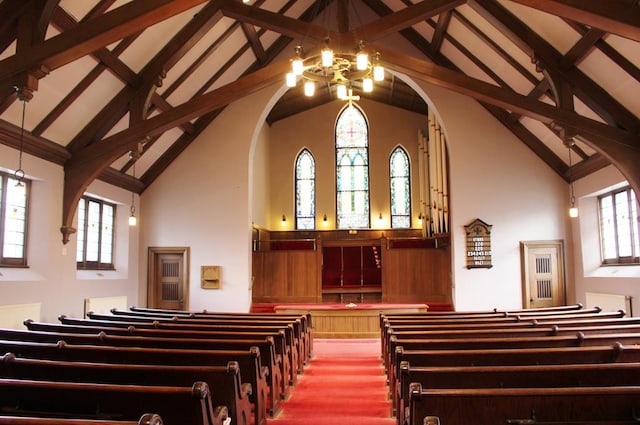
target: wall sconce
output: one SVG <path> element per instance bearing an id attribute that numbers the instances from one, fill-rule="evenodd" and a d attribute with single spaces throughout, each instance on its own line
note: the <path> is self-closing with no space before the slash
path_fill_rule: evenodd
<path id="1" fill-rule="evenodd" d="M 382 220 L 383 218 L 383 217 L 381 213 L 380 211 L 379 215 L 378 220 Z"/>
<path id="2" fill-rule="evenodd" d="M 285 214 L 282 215 L 281 224 L 282 226 L 286 226 L 286 218 Z"/>
<path id="3" fill-rule="evenodd" d="M 323 219 L 324 222 L 327 222 L 327 216 L 328 215 L 324 214 Z"/>

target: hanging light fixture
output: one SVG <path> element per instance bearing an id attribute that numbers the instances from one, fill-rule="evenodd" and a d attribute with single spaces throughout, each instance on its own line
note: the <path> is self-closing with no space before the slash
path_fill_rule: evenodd
<path id="1" fill-rule="evenodd" d="M 132 227 L 137 225 L 137 218 L 135 214 L 134 192 L 132 189 L 131 193 L 131 197 L 130 214 L 128 221 L 129 226 L 133 226 Z M 135 180 L 136 174 L 135 170 L 136 164 L 136 160 L 137 160 L 133 154 L 131 154 L 131 157 L 133 161 L 133 164 L 132 175 Z"/>
<path id="2" fill-rule="evenodd" d="M 568 144 L 569 166 L 569 172 L 570 194 L 570 202 L 569 215 L 572 219 L 578 217 L 578 209 L 575 203 L 574 186 L 572 176 L 572 149 L 575 143 L 573 140 L 570 140 Z"/>
<path id="3" fill-rule="evenodd" d="M 22 112 L 20 133 L 19 144 L 19 152 L 18 167 L 14 173 L 15 179 L 17 180 L 16 187 L 23 187 L 24 185 L 23 180 L 25 176 L 25 172 L 22 168 L 22 161 L 24 146 L 24 129 L 25 125 L 26 105 L 28 100 L 24 91 L 17 87 L 15 87 L 17 94 L 18 99 L 22 102 Z"/>
<path id="4" fill-rule="evenodd" d="M 337 97 L 342 100 L 358 100 L 353 97 L 353 87 L 360 86 L 364 93 L 371 93 L 374 88 L 374 81 L 378 82 L 384 80 L 385 72 L 380 62 L 380 53 L 375 52 L 371 61 L 370 56 L 364 49 L 365 43 L 359 40 L 356 51 L 349 53 L 335 53 L 330 46 L 330 39 L 326 38 L 324 47 L 319 55 L 304 58 L 304 51 L 301 45 L 295 47 L 295 57 L 291 60 L 292 66 L 290 72 L 286 74 L 286 83 L 288 87 L 296 87 L 299 78 L 303 80 L 304 94 L 311 98 L 315 93 L 316 83 L 336 85 Z"/>

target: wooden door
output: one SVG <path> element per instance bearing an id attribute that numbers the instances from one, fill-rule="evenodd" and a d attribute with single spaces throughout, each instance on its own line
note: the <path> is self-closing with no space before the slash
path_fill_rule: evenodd
<path id="1" fill-rule="evenodd" d="M 188 250 L 184 248 L 150 248 L 149 260 L 148 307 L 154 308 L 180 310 L 188 310 L 188 281 L 185 270 L 188 270 Z"/>
<path id="2" fill-rule="evenodd" d="M 566 305 L 563 249 L 562 241 L 535 241 L 535 242 L 522 242 L 523 287 L 523 307 L 528 308 L 534 308 Z"/>

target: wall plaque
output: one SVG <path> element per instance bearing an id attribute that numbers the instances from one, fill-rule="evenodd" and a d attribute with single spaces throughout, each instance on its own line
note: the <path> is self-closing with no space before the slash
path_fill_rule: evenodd
<path id="1" fill-rule="evenodd" d="M 492 268 L 492 263 L 491 241 L 490 237 L 492 225 L 486 223 L 479 219 L 477 219 L 465 226 L 466 236 L 466 246 L 467 268 Z"/>

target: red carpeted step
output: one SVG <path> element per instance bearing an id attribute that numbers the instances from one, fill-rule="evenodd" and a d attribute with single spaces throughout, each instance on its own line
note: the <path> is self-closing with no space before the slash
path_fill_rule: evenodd
<path id="1" fill-rule="evenodd" d="M 380 341 L 371 339 L 348 340 L 344 339 L 315 339 L 314 344 L 314 356 L 298 383 L 292 390 L 290 399 L 283 403 L 283 409 L 278 417 L 268 422 L 273 425 L 325 425 L 334 421 L 351 425 L 394 425 L 395 421 L 390 415 L 391 404 L 387 399 L 388 390 L 385 383 L 385 378 L 380 356 Z"/>

